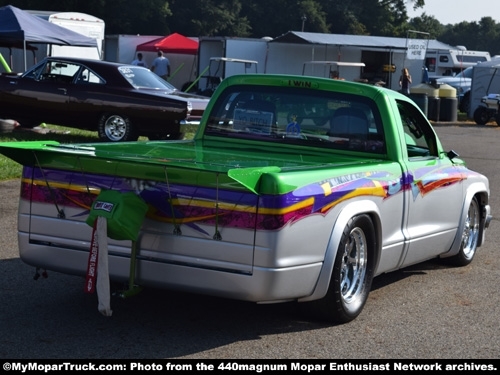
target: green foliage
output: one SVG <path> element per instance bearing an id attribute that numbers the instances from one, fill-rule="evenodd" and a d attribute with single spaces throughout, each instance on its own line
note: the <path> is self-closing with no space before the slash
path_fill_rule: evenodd
<path id="1" fill-rule="evenodd" d="M 167 20 L 171 29 L 185 35 L 226 36 L 234 36 L 245 37 L 251 35 L 251 27 L 246 17 L 241 14 L 242 4 L 241 0 L 172 0 L 169 2 L 172 14 Z"/>
<path id="2" fill-rule="evenodd" d="M 442 24 L 433 17 L 429 16 L 424 12 L 421 17 L 417 17 L 409 21 L 409 29 L 414 30 L 421 30 L 429 33 L 431 39 L 435 39 L 442 34 L 445 28 Z"/>
<path id="3" fill-rule="evenodd" d="M 464 45 L 470 50 L 488 50 L 491 55 L 500 54 L 500 26 L 490 17 L 485 17 L 478 22 L 469 22 L 465 20 L 455 25 L 444 25 L 432 16 L 424 14 L 413 19 L 408 19 L 407 8 L 419 9 L 425 5 L 425 0 L 256 0 L 249 1 L 237 0 L 69 0 L 60 3 L 49 0 L 0 0 L 0 6 L 11 5 L 24 9 L 84 12 L 103 19 L 106 23 L 106 34 L 123 34 L 166 35 L 176 32 L 189 36 L 217 36 L 261 38 L 265 36 L 276 37 L 292 30 L 309 32 L 404 37 L 409 29 L 429 33 L 430 37 L 451 45 Z"/>

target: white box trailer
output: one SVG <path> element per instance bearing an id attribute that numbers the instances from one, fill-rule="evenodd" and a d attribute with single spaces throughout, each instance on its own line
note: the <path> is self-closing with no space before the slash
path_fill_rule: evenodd
<path id="1" fill-rule="evenodd" d="M 57 25 L 91 38 L 97 40 L 97 48 L 70 46 L 63 46 L 49 45 L 47 54 L 51 56 L 78 57 L 96 59 L 103 59 L 103 47 L 105 35 L 105 21 L 92 15 L 78 12 L 59 12 L 32 10 L 28 10 L 28 12 Z"/>
<path id="2" fill-rule="evenodd" d="M 143 35 L 114 34 L 105 36 L 104 51 L 104 60 L 114 62 L 129 64 L 135 59 L 137 46 L 162 37 L 159 35 Z"/>
<path id="3" fill-rule="evenodd" d="M 213 81 L 223 79 L 236 74 L 255 73 L 266 73 L 265 67 L 267 52 L 267 45 L 268 39 L 248 38 L 216 37 L 200 37 L 199 42 L 198 65 L 199 78 L 197 85 L 198 89 L 202 91 L 213 86 Z M 250 65 L 240 61 L 247 61 L 252 63 Z"/>
<path id="4" fill-rule="evenodd" d="M 424 63 L 423 58 L 418 60 L 408 59 L 406 42 L 406 38 L 398 38 L 297 32 L 291 31 L 274 39 L 269 38 L 255 39 L 250 38 L 204 37 L 200 38 L 199 59 L 198 68 L 201 77 L 198 83 L 198 87 L 201 91 L 210 86 L 210 80 L 219 77 L 223 79 L 235 74 L 254 72 L 243 64 L 224 64 L 216 71 L 209 69 L 211 60 L 217 57 L 238 60 L 246 60 L 257 61 L 257 73 L 302 75 L 305 62 L 318 61 L 357 62 L 366 64 L 342 72 L 344 79 L 352 81 L 361 81 L 381 85 L 399 91 L 399 78 L 403 67 L 408 68 L 413 78 L 414 86 L 422 81 Z M 314 71 L 306 72 L 311 75 L 324 76 L 324 68 L 319 68 Z"/>

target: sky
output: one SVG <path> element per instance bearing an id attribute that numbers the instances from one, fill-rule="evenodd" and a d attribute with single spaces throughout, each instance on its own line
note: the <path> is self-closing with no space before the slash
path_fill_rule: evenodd
<path id="1" fill-rule="evenodd" d="M 407 9 L 409 17 L 412 18 L 420 16 L 424 13 L 437 19 L 440 23 L 445 25 L 450 24 L 456 24 L 465 21 L 470 22 L 479 21 L 484 17 L 491 17 L 495 22 L 500 23 L 500 0 L 425 0 L 425 6 L 414 12 L 411 2 L 407 1 Z"/>

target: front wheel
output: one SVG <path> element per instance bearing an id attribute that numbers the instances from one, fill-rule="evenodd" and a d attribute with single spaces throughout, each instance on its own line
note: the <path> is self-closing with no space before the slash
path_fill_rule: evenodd
<path id="1" fill-rule="evenodd" d="M 475 122 L 479 125 L 486 125 L 489 121 L 491 118 L 491 114 L 490 112 L 487 108 L 479 106 L 474 112 L 473 117 Z"/>
<path id="2" fill-rule="evenodd" d="M 98 123 L 98 136 L 102 141 L 111 142 L 130 141 L 134 141 L 138 139 L 138 137 L 134 130 L 132 125 L 128 117 L 115 114 L 103 114 Z"/>
<path id="3" fill-rule="evenodd" d="M 324 298 L 310 303 L 312 314 L 320 319 L 338 323 L 346 323 L 355 319 L 361 312 L 368 298 L 374 274 L 374 257 L 376 246 L 376 240 L 373 222 L 368 215 L 363 214 L 350 219 L 343 232 L 337 253 L 328 290 Z"/>
<path id="4" fill-rule="evenodd" d="M 445 261 L 455 266 L 465 266 L 471 263 L 476 252 L 480 228 L 480 208 L 476 197 L 473 197 L 466 216 L 463 229 L 460 250 L 455 256 L 449 258 L 445 258 Z"/>

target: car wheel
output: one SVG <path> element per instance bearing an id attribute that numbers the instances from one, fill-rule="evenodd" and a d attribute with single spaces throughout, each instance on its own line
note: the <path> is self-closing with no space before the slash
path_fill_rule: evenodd
<path id="1" fill-rule="evenodd" d="M 138 137 L 135 133 L 132 126 L 130 121 L 127 117 L 119 115 L 113 114 L 104 114 L 100 119 L 98 125 L 98 137 L 103 141 L 111 142 L 128 141 L 135 141 Z"/>
<path id="2" fill-rule="evenodd" d="M 371 218 L 364 214 L 352 218 L 345 227 L 338 249 L 327 294 L 323 299 L 311 302 L 310 305 L 312 314 L 320 319 L 338 323 L 346 323 L 355 319 L 361 312 L 367 300 L 370 291 L 374 273 L 374 253 L 376 244 L 374 226 Z"/>
<path id="3" fill-rule="evenodd" d="M 449 258 L 444 258 L 448 263 L 457 266 L 465 266 L 471 263 L 476 252 L 480 228 L 480 209 L 476 197 L 474 197 L 471 202 L 466 216 L 463 230 L 460 249 L 457 255 Z"/>
<path id="4" fill-rule="evenodd" d="M 479 125 L 484 125 L 488 123 L 491 118 L 491 114 L 489 110 L 487 108 L 483 107 L 478 107 L 474 112 L 473 117 L 475 122 Z"/>

